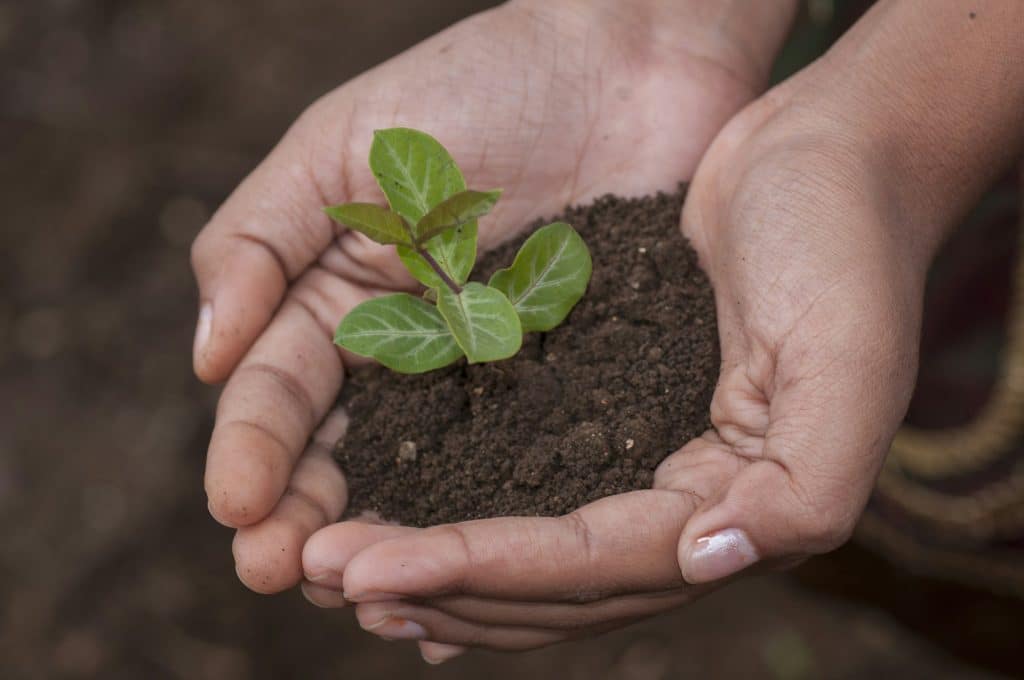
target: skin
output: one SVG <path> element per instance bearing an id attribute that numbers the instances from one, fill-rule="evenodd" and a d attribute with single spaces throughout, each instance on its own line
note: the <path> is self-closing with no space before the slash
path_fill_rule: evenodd
<path id="1" fill-rule="evenodd" d="M 233 548 L 240 578 L 258 592 L 278 592 L 302 581 L 306 596 L 321 607 L 354 604 L 361 625 L 384 638 L 418 639 L 425 659 L 439 663 L 473 645 L 518 651 L 600 632 L 684 604 L 740 572 L 787 565 L 844 543 L 860 514 L 913 388 L 925 271 L 943 235 L 1021 146 L 1019 111 L 1024 110 L 1024 5 L 1008 0 L 972 3 L 973 19 L 956 3 L 930 4 L 883 0 L 820 61 L 728 119 L 757 94 L 792 13 L 792 3 L 713 7 L 639 2 L 625 15 L 616 3 L 512 3 L 458 25 L 331 93 L 304 115 L 269 158 L 242 184 L 196 241 L 193 256 L 203 309 L 195 351 L 196 374 L 211 383 L 228 377 L 208 455 L 206 485 L 212 516 L 237 530 Z M 722 375 L 712 405 L 713 430 L 664 461 L 652 489 L 603 499 L 562 518 L 500 518 L 425 529 L 335 521 L 345 506 L 344 481 L 326 452 L 345 427 L 342 413 L 325 418 L 350 361 L 329 344 L 336 320 L 369 295 L 409 285 L 392 253 L 351 233 L 336 233 L 318 208 L 343 201 L 379 199 L 365 163 L 372 128 L 402 124 L 429 130 L 450 148 L 473 186 L 505 186 L 503 201 L 481 227 L 485 245 L 509 237 L 509 227 L 605 192 L 641 194 L 694 177 L 681 223 L 715 286 L 723 357 Z"/>

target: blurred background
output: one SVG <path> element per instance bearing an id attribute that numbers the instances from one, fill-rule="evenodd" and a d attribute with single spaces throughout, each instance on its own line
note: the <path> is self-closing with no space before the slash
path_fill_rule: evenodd
<path id="1" fill-rule="evenodd" d="M 996 531 L 970 531 L 901 500 L 923 492 L 952 495 L 972 508 L 983 507 L 991 489 L 1024 471 L 1019 441 L 987 459 L 984 468 L 953 478 L 920 477 L 901 467 L 877 496 L 854 544 L 792 572 L 745 581 L 672 615 L 599 638 L 517 657 L 475 653 L 436 669 L 423 664 L 413 646 L 382 642 L 358 630 L 349 612 L 315 610 L 296 592 L 266 598 L 249 592 L 235 578 L 229 547 L 232 534 L 207 516 L 202 485 L 203 460 L 217 392 L 194 381 L 189 356 L 197 304 L 188 262 L 188 245 L 211 213 L 309 102 L 348 78 L 472 12 L 496 3 L 479 0 L 269 0 L 242 4 L 199 0 L 0 0 L 0 253 L 0 678 L 477 678 L 714 678 L 1010 677 L 1024 674 L 1019 652 L 1024 611 L 1024 524 L 1004 513 Z M 1001 376 L 1017 247 L 1020 196 L 1009 178 L 986 199 L 938 264 L 929 294 L 922 376 L 910 418 L 925 428 L 964 424 L 984 412 Z M 776 71 L 780 78 L 817 56 L 869 3 L 809 1 Z"/>

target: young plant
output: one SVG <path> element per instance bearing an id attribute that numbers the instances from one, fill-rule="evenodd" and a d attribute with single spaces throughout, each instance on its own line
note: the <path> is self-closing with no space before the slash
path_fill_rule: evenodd
<path id="1" fill-rule="evenodd" d="M 421 298 L 401 292 L 368 300 L 350 311 L 336 329 L 335 343 L 357 354 L 370 357 L 400 373 L 419 373 L 446 366 L 465 354 L 470 364 L 508 358 L 520 350 L 523 332 L 550 330 L 562 322 L 584 293 L 592 271 L 591 255 L 582 239 L 570 225 L 559 222 L 542 227 L 528 238 L 509 267 L 495 273 L 487 285 L 468 281 L 477 257 L 477 218 L 489 212 L 502 192 L 467 190 L 463 175 L 445 148 L 428 134 L 405 127 L 375 131 L 368 162 L 391 208 L 365 203 L 350 203 L 324 208 L 330 218 L 384 245 L 395 245 L 403 265 L 428 289 Z"/>

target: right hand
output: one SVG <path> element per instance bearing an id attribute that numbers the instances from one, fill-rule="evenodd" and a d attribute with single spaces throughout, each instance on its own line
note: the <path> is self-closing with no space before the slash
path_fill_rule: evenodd
<path id="1" fill-rule="evenodd" d="M 366 162 L 373 129 L 406 124 L 430 132 L 452 151 L 472 187 L 504 187 L 503 199 L 481 228 L 481 247 L 496 244 L 533 219 L 609 192 L 627 196 L 671 189 L 691 177 L 704 150 L 724 123 L 759 91 L 791 13 L 773 8 L 766 18 L 754 16 L 757 37 L 772 34 L 775 45 L 738 44 L 720 10 L 700 3 L 543 2 L 519 0 L 459 23 L 322 98 L 303 115 L 267 159 L 242 183 L 195 241 L 192 254 L 202 307 L 194 351 L 195 372 L 206 382 L 228 381 L 220 400 L 208 456 L 205 483 L 211 513 L 221 524 L 238 529 L 233 545 L 238 575 L 253 590 L 270 593 L 296 585 L 302 578 L 301 549 L 308 536 L 341 515 L 346 501 L 345 481 L 328 453 L 345 426 L 341 416 L 325 419 L 341 386 L 347 357 L 332 344 L 332 330 L 350 309 L 370 296 L 413 284 L 393 253 L 354 233 L 336 229 L 322 212 L 322 206 L 348 201 L 382 201 Z"/>

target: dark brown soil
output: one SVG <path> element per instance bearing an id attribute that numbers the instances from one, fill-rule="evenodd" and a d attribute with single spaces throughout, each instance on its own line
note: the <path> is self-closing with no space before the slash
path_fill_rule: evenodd
<path id="1" fill-rule="evenodd" d="M 522 352 L 510 360 L 471 367 L 464 360 L 447 369 L 418 376 L 399 375 L 375 366 L 354 375 L 341 397 L 352 415 L 352 426 L 336 452 L 350 485 L 350 515 L 373 510 L 386 519 L 417 527 L 501 515 L 559 515 L 604 496 L 650 487 L 658 462 L 709 427 L 708 411 L 720 363 L 713 296 L 708 279 L 698 267 L 696 254 L 680 233 L 678 224 L 683 192 L 631 200 L 607 196 L 589 206 L 571 208 L 561 218 L 578 228 L 591 249 L 595 270 L 587 293 L 563 325 L 548 333 L 527 336 Z M 485 256 L 477 269 L 482 280 L 511 261 L 522 239 Z"/>

